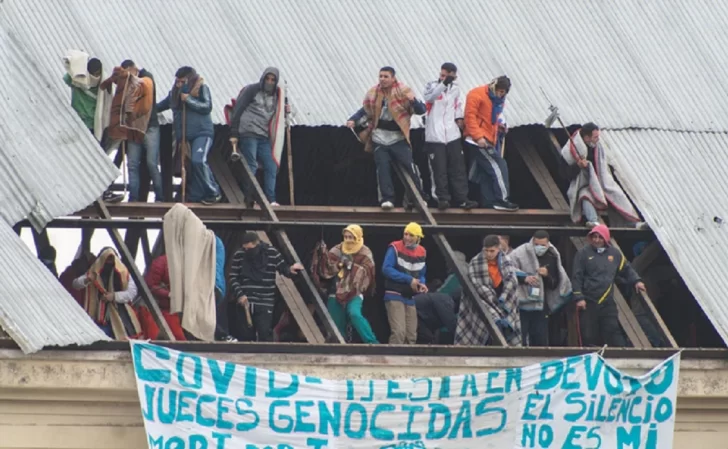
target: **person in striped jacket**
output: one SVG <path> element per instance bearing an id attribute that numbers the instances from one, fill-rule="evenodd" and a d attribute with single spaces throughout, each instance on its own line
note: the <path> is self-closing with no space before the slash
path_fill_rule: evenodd
<path id="1" fill-rule="evenodd" d="M 260 241 L 257 233 L 249 231 L 244 234 L 242 241 L 242 248 L 235 253 L 231 262 L 230 275 L 230 285 L 237 302 L 238 319 L 236 323 L 243 323 L 247 320 L 245 309 L 249 307 L 252 319 L 253 329 L 258 341 L 273 341 L 272 327 L 273 311 L 276 294 L 276 273 L 291 278 L 305 268 L 298 263 L 288 266 L 279 251 L 271 245 Z"/>
<path id="2" fill-rule="evenodd" d="M 427 293 L 428 289 L 426 285 L 426 249 L 420 245 L 420 241 L 424 236 L 421 226 L 416 223 L 409 223 L 405 228 L 403 238 L 391 243 L 386 253 L 382 268 L 385 279 L 385 292 L 384 299 L 391 331 L 389 340 L 389 344 L 415 344 L 417 339 L 417 314 L 414 296 L 419 293 Z"/>

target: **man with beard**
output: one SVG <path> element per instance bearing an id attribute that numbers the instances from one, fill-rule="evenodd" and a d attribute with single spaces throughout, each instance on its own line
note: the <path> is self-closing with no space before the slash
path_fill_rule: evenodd
<path id="1" fill-rule="evenodd" d="M 279 70 L 274 67 L 267 67 L 258 82 L 244 87 L 236 99 L 230 124 L 230 141 L 233 146 L 240 144 L 242 154 L 252 174 L 256 174 L 259 162 L 263 169 L 264 175 L 263 190 L 268 201 L 274 206 L 278 206 L 275 192 L 280 153 L 282 149 L 283 140 L 280 131 L 284 122 L 280 114 L 282 109 L 287 113 L 291 110 L 287 104 L 283 108 L 284 94 L 279 85 Z M 247 205 L 252 207 L 253 201 L 253 189 L 251 184 L 246 180 L 241 187 L 243 191 Z"/>
<path id="2" fill-rule="evenodd" d="M 245 233 L 242 239 L 242 249 L 237 251 L 233 257 L 230 270 L 230 286 L 238 303 L 237 312 L 237 324 L 246 322 L 246 310 L 249 306 L 254 332 L 258 341 L 273 341 L 272 329 L 273 311 L 276 293 L 276 272 L 289 278 L 305 268 L 299 262 L 288 267 L 279 251 L 268 243 L 261 242 L 257 233 L 249 231 Z M 239 328 L 237 338 L 243 339 Z"/>
<path id="3" fill-rule="evenodd" d="M 571 218 L 574 223 L 580 223 L 583 214 L 586 226 L 590 229 L 599 224 L 598 211 L 605 211 L 610 208 L 614 209 L 627 222 L 640 229 L 647 227 L 646 223 L 640 221 L 639 215 L 624 192 L 614 179 L 607 164 L 604 149 L 600 142 L 600 128 L 595 124 L 590 122 L 583 125 L 581 129 L 571 137 L 561 151 L 561 155 L 570 167 L 571 182 L 567 194 L 571 210 Z"/>

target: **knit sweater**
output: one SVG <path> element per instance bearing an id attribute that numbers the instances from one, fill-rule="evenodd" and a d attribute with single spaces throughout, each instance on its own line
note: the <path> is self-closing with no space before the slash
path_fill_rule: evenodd
<path id="1" fill-rule="evenodd" d="M 261 243 L 261 251 L 267 251 L 267 264 L 264 276 L 262 280 L 258 281 L 245 277 L 242 273 L 242 268 L 245 257 L 245 251 L 239 249 L 234 255 L 231 263 L 230 276 L 230 286 L 235 296 L 236 300 L 243 296 L 247 296 L 249 303 L 253 305 L 260 306 L 273 307 L 275 302 L 276 292 L 276 272 L 287 277 L 291 277 L 290 267 L 286 263 L 279 251 L 273 246 Z"/>

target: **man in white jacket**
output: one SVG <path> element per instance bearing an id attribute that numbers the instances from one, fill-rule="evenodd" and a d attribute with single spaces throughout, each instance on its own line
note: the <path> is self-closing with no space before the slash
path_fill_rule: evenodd
<path id="1" fill-rule="evenodd" d="M 438 200 L 438 209 L 443 210 L 449 208 L 451 204 L 467 209 L 475 207 L 477 203 L 468 199 L 468 183 L 463 151 L 461 141 L 461 131 L 463 127 L 463 102 L 460 97 L 460 89 L 457 81 L 457 67 L 450 62 L 442 64 L 439 80 L 428 83 L 425 88 L 424 97 L 427 110 L 425 132 L 425 146 L 432 176 L 432 196 Z"/>

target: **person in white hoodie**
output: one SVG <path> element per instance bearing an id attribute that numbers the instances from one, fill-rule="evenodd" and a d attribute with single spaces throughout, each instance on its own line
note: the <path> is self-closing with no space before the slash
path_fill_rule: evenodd
<path id="1" fill-rule="evenodd" d="M 432 177 L 432 196 L 438 200 L 438 209 L 443 210 L 449 208 L 451 204 L 467 209 L 475 207 L 477 203 L 468 199 L 468 182 L 461 139 L 463 124 L 463 102 L 460 97 L 460 90 L 457 80 L 457 68 L 454 63 L 446 62 L 441 67 L 439 80 L 428 83 L 425 87 L 424 97 L 427 111 L 425 127 L 425 150 L 428 155 L 428 160 Z"/>

